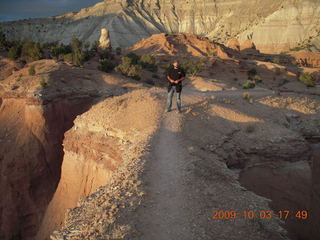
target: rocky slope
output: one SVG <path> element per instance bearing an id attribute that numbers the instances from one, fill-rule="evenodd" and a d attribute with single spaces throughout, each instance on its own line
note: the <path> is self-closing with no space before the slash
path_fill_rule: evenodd
<path id="1" fill-rule="evenodd" d="M 67 208 L 75 207 L 80 199 L 89 195 L 96 191 L 98 187 L 105 185 L 113 180 L 119 175 L 119 171 L 129 164 L 138 159 L 146 145 L 146 141 L 157 127 L 157 120 L 159 117 L 159 100 L 153 91 L 153 94 L 149 93 L 144 90 L 139 90 L 123 96 L 110 99 L 96 105 L 90 111 L 76 118 L 74 127 L 65 134 L 64 147 L 64 157 L 62 167 L 62 175 L 57 189 L 47 209 L 42 225 L 38 234 L 37 239 L 45 239 L 56 229 L 62 226 Z"/>
<path id="2" fill-rule="evenodd" d="M 232 37 L 240 37 L 241 43 L 250 38 L 256 43 L 257 48 L 264 52 L 277 52 L 286 51 L 294 47 L 310 45 L 311 50 L 320 50 L 320 21 L 319 17 L 320 5 L 318 1 L 312 0 L 299 1 L 295 0 L 273 0 L 265 1 L 243 0 L 239 1 L 231 0 L 222 1 L 210 0 L 171 1 L 159 0 L 107 0 L 75 13 L 71 13 L 43 19 L 25 20 L 0 24 L 9 39 L 30 39 L 41 42 L 60 41 L 68 44 L 73 36 L 92 42 L 99 39 L 100 30 L 105 27 L 110 31 L 112 46 L 127 47 L 154 33 L 167 32 L 187 32 L 209 37 L 211 39 L 225 44 Z"/>

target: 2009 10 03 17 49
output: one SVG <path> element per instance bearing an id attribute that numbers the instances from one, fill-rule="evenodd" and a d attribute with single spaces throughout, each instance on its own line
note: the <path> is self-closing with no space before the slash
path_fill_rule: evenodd
<path id="1" fill-rule="evenodd" d="M 243 210 L 242 212 L 238 212 L 234 210 L 213 210 L 211 219 L 213 220 L 230 219 L 272 219 L 274 215 L 277 215 L 280 219 L 284 219 L 285 220 L 289 218 L 292 218 L 304 220 L 308 219 L 308 211 L 306 210 L 299 210 L 295 211 L 285 210 L 278 210 L 277 214 L 270 210 L 261 210 L 256 212 L 253 210 Z"/>

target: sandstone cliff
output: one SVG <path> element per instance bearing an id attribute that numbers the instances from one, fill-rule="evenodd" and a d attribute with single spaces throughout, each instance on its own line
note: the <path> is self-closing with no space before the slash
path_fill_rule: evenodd
<path id="1" fill-rule="evenodd" d="M 320 27 L 319 21 L 320 5 L 318 1 L 310 0 L 299 1 L 295 0 L 273 0 L 265 1 L 243 0 L 239 1 L 231 0 L 224 1 L 208 0 L 172 1 L 158 0 L 111 0 L 98 3 L 91 7 L 83 9 L 76 13 L 71 13 L 43 19 L 25 20 L 0 24 L 9 39 L 30 39 L 41 42 L 60 41 L 68 44 L 73 36 L 92 42 L 99 39 L 99 35 L 102 28 L 106 28 L 110 31 L 112 47 L 127 47 L 152 34 L 163 32 L 181 32 L 192 33 L 208 37 L 213 40 L 224 43 L 233 37 L 239 37 L 242 43 L 248 38 L 253 40 L 259 50 L 266 52 L 277 52 L 286 51 L 297 46 L 308 46 L 312 50 L 319 50 L 320 44 Z"/>
<path id="2" fill-rule="evenodd" d="M 138 90 L 121 96 L 106 100 L 94 106 L 91 110 L 76 118 L 74 127 L 65 134 L 64 147 L 64 156 L 61 180 L 52 200 L 49 205 L 40 229 L 37 239 L 47 239 L 52 232 L 62 227 L 62 226 L 79 230 L 73 237 L 87 239 L 93 231 L 95 236 L 105 236 L 104 228 L 109 221 L 109 228 L 113 228 L 113 215 L 119 210 L 118 204 L 129 207 L 130 201 L 124 201 L 122 197 L 136 197 L 139 192 L 134 186 L 137 182 L 137 174 L 141 172 L 142 162 L 141 157 L 146 148 L 151 136 L 157 128 L 162 107 L 159 96 L 159 90 Z M 79 200 L 97 191 L 100 186 L 102 191 L 110 191 L 104 195 L 96 194 L 95 205 L 100 208 L 105 207 L 111 207 L 114 212 L 106 210 L 100 213 L 98 209 L 90 209 L 96 211 L 93 216 L 84 213 L 80 215 L 76 213 L 76 218 L 71 214 L 65 219 L 66 210 L 77 206 Z M 111 206 L 114 196 L 118 202 Z M 58 237 L 59 233 L 55 232 L 54 236 Z M 110 184 L 114 187 L 110 190 Z M 65 234 L 62 228 L 61 234 Z M 116 197 L 111 193 L 116 193 Z M 115 181 L 118 185 L 114 186 Z"/>
<path id="3" fill-rule="evenodd" d="M 1 174 L 0 187 L 4 194 L 0 199 L 1 224 L 0 239 L 34 239 L 47 207 L 55 191 L 60 178 L 60 174 L 63 155 L 62 143 L 64 132 L 70 128 L 75 117 L 88 109 L 100 97 L 104 98 L 123 93 L 127 82 L 118 77 L 106 76 L 99 71 L 74 68 L 62 63 L 57 63 L 52 60 L 40 60 L 31 64 L 35 66 L 36 75 L 31 77 L 28 73 L 28 65 L 12 74 L 0 82 L 0 166 Z M 89 187 L 82 191 L 87 194 L 91 191 Z M 83 193 L 79 192 L 73 196 L 76 198 Z M 92 183 L 92 188 L 96 187 L 96 183 Z"/>

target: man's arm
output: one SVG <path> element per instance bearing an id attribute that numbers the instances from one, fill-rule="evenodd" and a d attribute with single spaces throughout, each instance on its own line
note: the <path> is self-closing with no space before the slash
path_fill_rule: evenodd
<path id="1" fill-rule="evenodd" d="M 168 74 L 167 77 L 167 79 L 172 83 L 176 83 L 176 81 L 170 78 Z"/>
<path id="2" fill-rule="evenodd" d="M 184 77 L 179 78 L 181 79 L 176 80 L 176 83 L 178 83 L 184 80 L 186 78 Z"/>

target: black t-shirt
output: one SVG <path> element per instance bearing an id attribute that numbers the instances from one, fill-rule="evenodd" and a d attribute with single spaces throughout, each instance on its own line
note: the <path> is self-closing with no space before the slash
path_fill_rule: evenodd
<path id="1" fill-rule="evenodd" d="M 183 77 L 185 77 L 185 73 L 183 69 L 179 68 L 175 69 L 173 68 L 168 71 L 168 76 L 173 80 L 177 80 Z"/>

